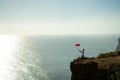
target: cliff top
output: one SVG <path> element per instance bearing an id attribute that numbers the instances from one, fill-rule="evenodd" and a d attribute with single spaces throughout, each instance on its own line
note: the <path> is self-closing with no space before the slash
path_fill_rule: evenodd
<path id="1" fill-rule="evenodd" d="M 75 59 L 75 60 L 71 62 L 70 67 L 72 73 L 71 78 L 71 80 L 120 80 L 120 55 L 117 54 L 116 56 L 114 53 L 115 52 L 111 52 L 109 53 L 101 54 L 96 58 L 87 58 L 83 59 L 81 58 Z M 115 55 L 111 55 L 112 54 L 113 54 Z M 118 53 L 120 53 L 119 51 Z"/>
<path id="2" fill-rule="evenodd" d="M 78 64 L 87 64 L 93 62 L 98 63 L 98 67 L 99 69 L 104 68 L 110 67 L 109 66 L 110 64 L 115 63 L 120 63 L 120 56 L 118 55 L 113 56 L 112 57 L 110 56 L 97 58 L 89 58 L 83 59 L 79 58 L 74 60 L 73 63 L 77 65 Z M 113 51 L 113 53 L 114 53 L 114 52 Z"/>
<path id="3" fill-rule="evenodd" d="M 99 58 L 89 59 L 85 59 L 81 60 L 81 58 L 79 58 L 73 61 L 75 65 L 76 64 L 86 64 L 91 62 L 95 62 L 98 63 L 98 67 L 101 68 L 108 67 L 110 64 L 115 63 L 120 63 L 120 56 L 114 56 L 116 57 L 111 57 L 103 58 Z"/>

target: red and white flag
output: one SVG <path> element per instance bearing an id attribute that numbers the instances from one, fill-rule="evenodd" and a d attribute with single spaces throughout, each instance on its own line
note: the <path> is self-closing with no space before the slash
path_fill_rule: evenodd
<path id="1" fill-rule="evenodd" d="M 80 47 L 80 44 L 78 43 L 74 45 L 77 47 Z"/>
<path id="2" fill-rule="evenodd" d="M 76 47 L 80 53 L 84 53 L 85 52 L 79 49 L 80 45 L 78 42 L 77 44 L 75 44 Z"/>

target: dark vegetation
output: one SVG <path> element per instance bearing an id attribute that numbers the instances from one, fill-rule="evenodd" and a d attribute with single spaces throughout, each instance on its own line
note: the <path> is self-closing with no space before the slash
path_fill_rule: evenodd
<path id="1" fill-rule="evenodd" d="M 101 58 L 110 57 L 120 56 L 120 51 L 117 51 L 113 52 L 101 53 L 97 56 L 97 58 Z"/>
<path id="2" fill-rule="evenodd" d="M 108 72 L 108 80 L 120 80 L 120 63 L 114 63 L 110 65 L 107 72 Z"/>

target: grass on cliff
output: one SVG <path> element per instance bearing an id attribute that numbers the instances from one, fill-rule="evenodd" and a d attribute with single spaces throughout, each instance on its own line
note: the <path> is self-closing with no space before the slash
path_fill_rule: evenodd
<path id="1" fill-rule="evenodd" d="M 117 51 L 113 52 L 101 53 L 96 57 L 98 58 L 102 58 L 109 57 L 120 56 L 120 51 Z"/>
<path id="2" fill-rule="evenodd" d="M 109 66 L 107 73 L 108 71 L 108 80 L 120 80 L 120 63 L 113 63 L 115 64 L 111 64 L 110 67 Z"/>

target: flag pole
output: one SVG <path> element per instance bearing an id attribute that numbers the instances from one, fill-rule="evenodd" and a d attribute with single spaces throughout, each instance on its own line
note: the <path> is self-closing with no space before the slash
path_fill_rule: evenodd
<path id="1" fill-rule="evenodd" d="M 84 55 L 85 49 L 84 48 L 81 50 L 79 49 L 80 45 L 78 42 L 77 44 L 75 44 L 76 47 L 79 52 L 82 53 L 82 57 L 81 55 L 82 59 L 84 59 Z"/>

